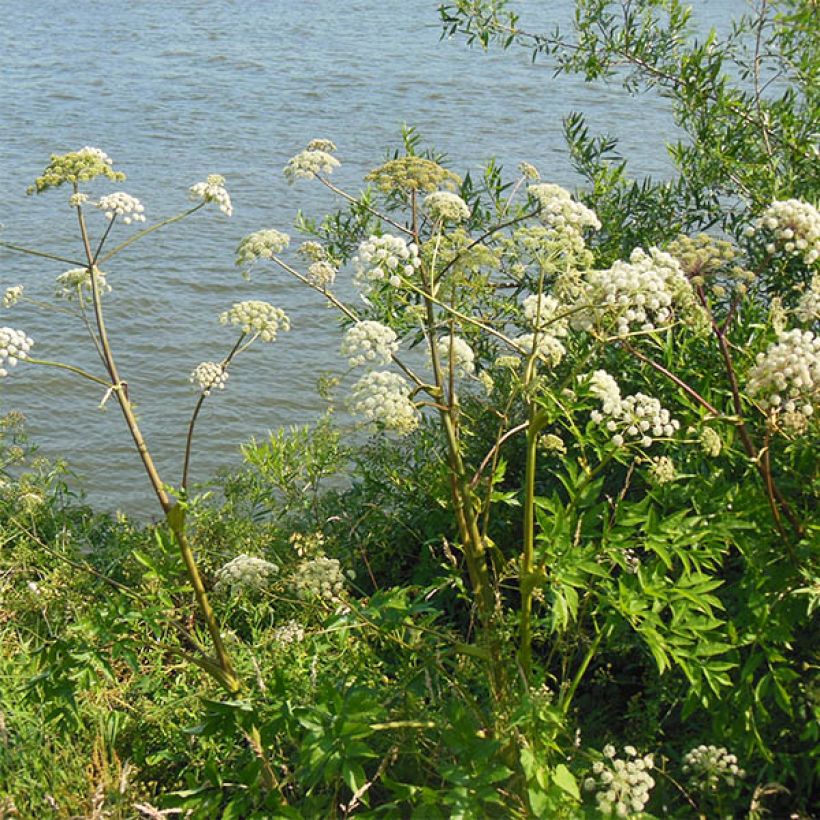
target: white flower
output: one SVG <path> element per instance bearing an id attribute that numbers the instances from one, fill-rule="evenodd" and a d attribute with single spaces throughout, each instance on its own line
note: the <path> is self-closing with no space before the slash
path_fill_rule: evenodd
<path id="1" fill-rule="evenodd" d="M 424 207 L 436 221 L 456 223 L 462 222 L 470 217 L 470 209 L 462 198 L 456 194 L 446 191 L 436 191 L 426 196 L 424 200 Z"/>
<path id="2" fill-rule="evenodd" d="M 338 560 L 320 555 L 311 559 L 304 560 L 298 564 L 291 578 L 291 582 L 298 597 L 305 599 L 317 598 L 324 599 L 330 603 L 338 602 L 343 594 L 345 585 L 345 578 Z"/>
<path id="3" fill-rule="evenodd" d="M 214 202 L 226 216 L 230 217 L 233 212 L 230 196 L 224 186 L 225 180 L 223 176 L 216 174 L 212 174 L 207 177 L 206 181 L 197 183 L 189 188 L 189 198 L 192 200 L 200 200 L 206 203 Z"/>
<path id="4" fill-rule="evenodd" d="M 364 416 L 374 423 L 402 435 L 408 434 L 418 426 L 419 421 L 418 412 L 409 397 L 410 391 L 409 386 L 402 376 L 388 371 L 376 371 L 367 374 L 354 385 L 351 392 L 352 411 Z"/>
<path id="5" fill-rule="evenodd" d="M 284 311 L 266 302 L 257 300 L 250 300 L 234 304 L 230 310 L 223 313 L 219 318 L 220 323 L 240 326 L 243 332 L 257 334 L 264 341 L 269 342 L 274 341 L 280 328 L 285 331 L 290 330 L 290 321 Z"/>
<path id="6" fill-rule="evenodd" d="M 623 336 L 635 331 L 652 331 L 670 324 L 677 314 L 695 310 L 694 292 L 678 261 L 671 255 L 652 246 L 647 253 L 640 248 L 633 250 L 629 262 L 616 261 L 610 269 L 601 271 L 589 271 L 581 285 L 577 307 L 584 308 L 573 313 L 571 324 L 578 329 L 589 330 L 603 322 L 607 325 L 614 320 L 616 334 Z"/>
<path id="7" fill-rule="evenodd" d="M 3 307 L 10 308 L 16 304 L 23 295 L 24 288 L 21 284 L 16 286 L 12 286 L 6 289 L 3 299 Z"/>
<path id="8" fill-rule="evenodd" d="M 649 471 L 655 481 L 660 485 L 668 483 L 675 480 L 677 476 L 677 471 L 671 458 L 665 456 L 661 456 L 656 458 L 652 459 Z"/>
<path id="9" fill-rule="evenodd" d="M 89 296 L 92 292 L 91 276 L 88 268 L 73 268 L 56 277 L 57 289 L 54 296 L 70 301 L 77 297 L 80 290 L 86 291 Z M 108 284 L 104 273 L 97 270 L 95 276 L 99 293 L 110 292 L 111 288 Z"/>
<path id="10" fill-rule="evenodd" d="M 277 574 L 279 570 L 277 565 L 263 559 L 249 556 L 243 553 L 237 556 L 219 569 L 216 573 L 215 591 L 233 593 L 236 588 L 243 588 L 260 589 L 268 584 L 271 576 Z"/>
<path id="11" fill-rule="evenodd" d="M 304 627 L 292 619 L 284 624 L 273 629 L 272 634 L 273 641 L 285 646 L 294 643 L 299 643 L 303 641 L 305 637 L 305 631 Z"/>
<path id="12" fill-rule="evenodd" d="M 455 374 L 462 377 L 466 377 L 475 373 L 475 353 L 467 342 L 460 337 L 447 335 L 436 340 L 436 347 L 443 369 L 449 372 L 449 362 L 451 350 L 453 355 L 453 365 Z"/>
<path id="13" fill-rule="evenodd" d="M 290 159 L 284 169 L 284 174 L 287 180 L 291 183 L 298 179 L 313 179 L 320 173 L 329 174 L 340 165 L 339 161 L 327 151 L 309 147 L 308 149 L 302 151 Z"/>
<path id="14" fill-rule="evenodd" d="M 540 173 L 534 165 L 525 161 L 519 162 L 518 168 L 519 172 L 527 179 L 532 180 L 540 180 Z"/>
<path id="15" fill-rule="evenodd" d="M 734 787 L 736 781 L 745 777 L 745 771 L 739 768 L 736 756 L 729 753 L 725 747 L 719 747 L 701 744 L 688 752 L 683 759 L 682 771 L 688 775 L 690 784 L 696 789 L 707 791 L 715 791 L 723 784 Z"/>
<path id="16" fill-rule="evenodd" d="M 564 345 L 555 336 L 540 331 L 537 335 L 532 333 L 522 335 L 514 339 L 516 345 L 524 351 L 528 357 L 533 351 L 551 366 L 555 367 L 561 362 L 566 352 Z"/>
<path id="17" fill-rule="evenodd" d="M 306 147 L 308 151 L 321 151 L 331 153 L 336 151 L 336 146 L 330 139 L 318 138 L 310 141 Z"/>
<path id="18" fill-rule="evenodd" d="M 98 208 L 105 212 L 106 218 L 110 221 L 117 216 L 121 216 L 124 223 L 145 222 L 144 207 L 137 198 L 123 192 L 117 192 L 102 197 L 97 204 Z"/>
<path id="19" fill-rule="evenodd" d="M 19 360 L 25 360 L 33 344 L 33 340 L 22 331 L 7 327 L 0 327 L 0 378 L 8 375 L 6 364 L 10 367 L 15 366 Z"/>
<path id="20" fill-rule="evenodd" d="M 567 190 L 558 185 L 546 183 L 536 183 L 528 187 L 527 192 L 538 201 L 540 208 L 539 217 L 547 227 L 567 241 L 574 250 L 579 251 L 584 249 L 584 230 L 600 230 L 601 224 L 596 214 L 581 203 L 574 201 Z"/>
<path id="21" fill-rule="evenodd" d="M 779 246 L 786 254 L 801 257 L 806 265 L 813 265 L 820 257 L 820 212 L 811 204 L 795 199 L 782 201 L 774 201 L 746 231 L 747 235 L 753 235 L 758 232 L 765 232 L 774 236 L 775 241 L 767 244 L 766 251 L 773 254 Z"/>
<path id="22" fill-rule="evenodd" d="M 235 262 L 237 266 L 249 265 L 258 259 L 271 259 L 274 255 L 282 252 L 289 244 L 290 239 L 288 235 L 275 229 L 268 229 L 254 232 L 248 235 L 241 240 L 237 248 Z"/>
<path id="23" fill-rule="evenodd" d="M 820 321 L 820 273 L 815 273 L 808 289 L 804 292 L 799 301 L 795 311 L 797 318 L 802 322 L 809 324 Z"/>
<path id="24" fill-rule="evenodd" d="M 208 396 L 213 389 L 224 389 L 229 374 L 220 363 L 208 361 L 199 364 L 192 372 L 189 380 L 199 388 L 204 396 Z"/>
<path id="25" fill-rule="evenodd" d="M 560 337 L 566 336 L 568 331 L 568 322 L 566 318 L 557 318 L 564 306 L 554 296 L 543 294 L 532 294 L 524 299 L 521 307 L 526 320 L 533 329 L 548 331 L 550 335 Z"/>
<path id="26" fill-rule="evenodd" d="M 376 321 L 360 321 L 349 328 L 346 333 L 341 348 L 341 354 L 348 357 L 349 365 L 353 367 L 363 364 L 386 364 L 390 362 L 394 353 L 398 352 L 399 346 L 398 337 L 392 329 Z"/>
<path id="27" fill-rule="evenodd" d="M 654 765 L 652 754 L 640 757 L 634 747 L 628 746 L 623 749 L 627 759 L 616 758 L 617 752 L 613 746 L 608 745 L 603 749 L 604 761 L 596 761 L 592 768 L 593 776 L 586 778 L 584 782 L 584 790 L 594 791 L 598 811 L 605 816 L 627 817 L 634 813 L 639 814 L 643 812 L 649 800 L 651 790 L 655 785 L 655 781 L 648 772 Z"/>
<path id="28" fill-rule="evenodd" d="M 81 192 L 74 192 L 69 198 L 69 207 L 78 207 L 82 205 L 87 202 L 89 198 L 88 194 Z"/>
<path id="29" fill-rule="evenodd" d="M 381 236 L 372 235 L 366 240 L 360 243 L 357 256 L 352 259 L 356 271 L 353 282 L 366 294 L 373 286 L 387 282 L 394 286 L 401 285 L 401 276 L 411 277 L 421 264 L 416 243 L 408 243 L 402 238 L 386 234 Z"/>
<path id="30" fill-rule="evenodd" d="M 308 268 L 307 273 L 307 279 L 313 284 L 320 288 L 326 288 L 334 283 L 337 271 L 335 267 L 326 260 L 314 261 Z"/>

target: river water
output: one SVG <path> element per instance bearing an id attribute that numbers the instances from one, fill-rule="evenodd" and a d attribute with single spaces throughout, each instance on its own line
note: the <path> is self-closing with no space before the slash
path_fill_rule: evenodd
<path id="1" fill-rule="evenodd" d="M 31 198 L 24 193 L 51 155 L 90 145 L 102 147 L 129 176 L 126 183 L 100 185 L 95 191 L 126 190 L 144 202 L 148 223 L 185 209 L 187 188 L 210 173 L 224 174 L 236 210 L 229 220 L 213 208 L 155 234 L 118 256 L 105 272 L 114 289 L 106 301 L 109 334 L 148 441 L 166 482 L 178 483 L 185 427 L 196 397 L 187 376 L 198 361 L 222 358 L 233 337 L 215 319 L 235 301 L 261 297 L 286 309 L 294 326 L 273 345 L 259 345 L 240 360 L 226 390 L 207 402 L 198 427 L 192 479 L 206 482 L 219 467 L 239 463 L 238 444 L 271 429 L 311 421 L 324 409 L 314 387 L 320 372 L 342 369 L 337 322 L 318 296 L 278 273 L 260 270 L 246 283 L 232 263 L 236 244 L 247 232 L 272 226 L 289 232 L 298 207 L 318 216 L 335 205 L 332 196 L 315 182 L 287 186 L 280 169 L 314 136 L 333 139 L 343 164 L 333 175 L 336 183 L 357 191 L 363 176 L 399 144 L 402 123 L 410 123 L 463 174 L 495 156 L 511 174 L 522 159 L 537 165 L 546 181 L 577 185 L 561 136 L 561 118 L 573 110 L 585 111 L 593 128 L 617 135 L 635 174 L 669 175 L 664 143 L 676 135 L 667 102 L 649 94 L 634 99 L 616 88 L 586 83 L 575 77 L 554 78 L 547 64 L 533 63 L 525 52 L 469 49 L 460 38 L 441 41 L 434 0 L 314 0 L 310 4 L 267 0 L 137 0 L 128 4 L 95 0 L 0 0 L 0 219 L 3 240 L 80 259 L 76 228 L 64 189 Z M 148 516 L 154 502 L 114 401 L 99 410 L 103 391 L 62 371 L 21 365 L 0 383 L 0 410 L 22 409 L 43 455 L 66 458 L 94 505 Z M 24 329 L 35 339 L 37 356 L 98 369 L 82 327 L 69 317 L 39 312 L 22 304 L 0 314 L 0 324 Z M 0 289 L 23 283 L 28 296 L 49 299 L 66 264 L 13 255 L 0 248 Z M 523 18 L 545 25 L 570 19 L 571 0 L 519 3 Z M 743 0 L 692 0 L 697 17 L 719 28 L 745 7 Z M 133 229 L 118 225 L 115 242 L 126 238 Z"/>

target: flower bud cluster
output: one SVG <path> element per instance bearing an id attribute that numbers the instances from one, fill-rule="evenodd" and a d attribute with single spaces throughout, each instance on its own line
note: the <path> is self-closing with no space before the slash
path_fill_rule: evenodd
<path id="1" fill-rule="evenodd" d="M 673 461 L 667 456 L 661 456 L 656 458 L 652 459 L 649 471 L 653 479 L 660 485 L 672 482 L 677 478 L 677 471 Z"/>
<path id="2" fill-rule="evenodd" d="M 795 313 L 799 321 L 809 324 L 820 321 L 820 274 L 815 273 L 809 287 L 802 295 L 796 307 Z"/>
<path id="3" fill-rule="evenodd" d="M 280 328 L 285 331 L 290 330 L 290 320 L 282 309 L 276 307 L 267 302 L 258 300 L 250 300 L 234 304 L 230 310 L 223 313 L 219 318 L 220 323 L 240 326 L 243 332 L 257 334 L 265 343 L 274 341 Z"/>
<path id="4" fill-rule="evenodd" d="M 237 266 L 249 265 L 259 259 L 270 259 L 276 254 L 280 253 L 289 245 L 290 237 L 286 234 L 274 229 L 256 231 L 248 235 L 241 240 L 237 248 L 235 262 Z"/>
<path id="5" fill-rule="evenodd" d="M 25 360 L 33 343 L 32 339 L 23 332 L 9 327 L 0 327 L 0 377 L 7 376 L 6 363 L 11 367 L 15 366 L 18 360 Z"/>
<path id="6" fill-rule="evenodd" d="M 3 308 L 10 308 L 18 302 L 23 295 L 24 288 L 21 284 L 16 286 L 12 286 L 6 289 L 3 299 Z"/>
<path id="7" fill-rule="evenodd" d="M 279 572 L 278 566 L 271 562 L 258 558 L 249 556 L 243 553 L 237 556 L 217 570 L 216 575 L 215 591 L 220 592 L 226 591 L 231 592 L 236 588 L 263 589 L 269 582 L 271 577 Z"/>
<path id="8" fill-rule="evenodd" d="M 358 246 L 358 254 L 352 260 L 356 270 L 354 282 L 365 294 L 373 286 L 387 281 L 397 288 L 401 283 L 401 276 L 412 276 L 421 263 L 416 243 L 408 243 L 402 238 L 386 234 L 381 236 L 372 235 Z"/>
<path id="9" fill-rule="evenodd" d="M 320 173 L 330 174 L 340 163 L 327 149 L 313 148 L 309 146 L 321 144 L 327 147 L 333 144 L 328 141 L 315 140 L 310 143 L 308 148 L 300 152 L 289 160 L 284 169 L 284 175 L 291 184 L 297 179 L 313 179 Z"/>
<path id="10" fill-rule="evenodd" d="M 41 176 L 36 179 L 34 185 L 29 187 L 28 193 L 40 193 L 50 188 L 55 188 L 65 183 L 74 184 L 88 182 L 99 176 L 104 176 L 114 181 L 121 181 L 125 179 L 125 174 L 113 170 L 111 158 L 100 149 L 88 145 L 76 151 L 61 155 L 53 154 L 50 162 Z"/>
<path id="11" fill-rule="evenodd" d="M 673 418 L 657 399 L 642 393 L 622 397 L 617 383 L 611 375 L 600 369 L 591 375 L 590 392 L 602 402 L 601 411 L 594 411 L 589 415 L 594 423 L 605 423 L 605 427 L 612 434 L 612 442 L 620 448 L 631 441 L 645 448 L 651 446 L 655 438 L 673 436 L 680 426 L 679 421 Z"/>
<path id="12" fill-rule="evenodd" d="M 559 339 L 549 333 L 539 332 L 536 337 L 535 333 L 524 334 L 514 339 L 516 345 L 524 351 L 528 357 L 534 351 L 543 360 L 553 367 L 557 366 L 561 361 L 566 353 L 566 349 Z"/>
<path id="13" fill-rule="evenodd" d="M 388 371 L 375 371 L 363 376 L 353 387 L 351 393 L 352 411 L 364 416 L 372 422 L 386 429 L 405 435 L 415 430 L 419 422 L 418 412 L 410 398 L 410 387 L 402 376 Z"/>
<path id="14" fill-rule="evenodd" d="M 540 180 L 540 173 L 535 165 L 525 161 L 519 162 L 518 169 L 523 177 L 529 180 Z"/>
<path id="15" fill-rule="evenodd" d="M 306 633 L 304 627 L 295 620 L 292 619 L 282 625 L 277 627 L 272 630 L 272 636 L 273 640 L 281 645 L 286 646 L 295 643 L 299 643 L 303 641 Z"/>
<path id="16" fill-rule="evenodd" d="M 88 268 L 73 268 L 56 277 L 57 289 L 54 296 L 70 301 L 77 297 L 81 289 L 91 295 L 92 289 L 91 275 Z M 95 275 L 98 291 L 102 293 L 111 291 L 111 287 L 107 283 L 105 274 L 97 269 Z"/>
<path id="17" fill-rule="evenodd" d="M 562 306 L 558 299 L 550 295 L 543 294 L 532 294 L 524 299 L 522 306 L 524 317 L 532 328 L 543 331 L 548 331 L 550 335 L 561 337 L 566 336 L 568 331 L 568 322 L 566 318 L 557 318 L 562 311 Z"/>
<path id="18" fill-rule="evenodd" d="M 746 235 L 751 237 L 762 230 L 773 236 L 774 240 L 766 245 L 766 251 L 772 255 L 780 248 L 788 254 L 801 257 L 806 265 L 813 265 L 820 257 L 820 212 L 811 204 L 795 199 L 782 201 L 774 201 L 753 224 L 746 229 Z"/>
<path id="19" fill-rule="evenodd" d="M 74 192 L 69 198 L 69 206 L 74 208 L 79 207 L 84 204 L 90 199 L 87 193 L 81 192 Z"/>
<path id="20" fill-rule="evenodd" d="M 121 216 L 124 223 L 145 222 L 144 207 L 138 199 L 124 192 L 116 192 L 100 198 L 97 207 L 105 213 L 106 218 L 110 221 L 117 216 Z"/>
<path id="21" fill-rule="evenodd" d="M 189 192 L 189 198 L 192 200 L 200 200 L 206 203 L 214 202 L 218 207 L 226 216 L 230 217 L 233 212 L 230 196 L 224 186 L 225 180 L 223 176 L 216 174 L 207 176 L 206 181 L 197 183 L 190 187 Z"/>
<path id="22" fill-rule="evenodd" d="M 601 224 L 596 214 L 584 205 L 573 200 L 571 194 L 560 186 L 548 183 L 536 183 L 528 187 L 527 192 L 537 200 L 540 206 L 539 217 L 546 226 L 561 235 L 565 236 L 572 246 L 582 250 L 584 246 L 584 230 L 600 230 Z"/>
<path id="23" fill-rule="evenodd" d="M 190 382 L 198 387 L 204 396 L 208 396 L 213 389 L 224 389 L 229 374 L 221 364 L 208 361 L 199 364 L 192 372 L 190 376 Z"/>
<path id="24" fill-rule="evenodd" d="M 469 218 L 470 210 L 465 201 L 457 194 L 447 191 L 436 191 L 426 196 L 424 200 L 424 207 L 433 219 L 438 222 L 460 223 Z"/>
<path id="25" fill-rule="evenodd" d="M 811 332 L 793 329 L 780 334 L 777 341 L 769 346 L 766 352 L 757 354 L 755 366 L 750 371 L 747 388 L 750 395 L 758 398 L 764 406 L 772 412 L 801 415 L 805 418 L 813 414 L 820 390 L 820 339 Z M 792 425 L 796 427 L 799 420 L 795 418 Z"/>
<path id="26" fill-rule="evenodd" d="M 713 428 L 705 427 L 702 432 L 700 438 L 700 444 L 703 451 L 706 455 L 713 458 L 719 456 L 722 449 L 722 442 L 719 434 Z"/>
<path id="27" fill-rule="evenodd" d="M 453 358 L 453 366 L 455 374 L 461 377 L 466 377 L 475 373 L 475 353 L 467 342 L 458 336 L 450 335 L 437 339 L 436 347 L 442 368 L 448 371 L 451 351 Z"/>
<path id="28" fill-rule="evenodd" d="M 325 289 L 335 282 L 337 271 L 335 267 L 329 262 L 325 260 L 321 260 L 312 263 L 307 270 L 307 278 L 310 283 L 320 288 Z"/>
<path id="29" fill-rule="evenodd" d="M 607 745 L 603 751 L 605 760 L 594 762 L 592 770 L 594 777 L 588 777 L 584 782 L 584 790 L 595 793 L 595 798 L 598 810 L 605 816 L 625 817 L 641 814 L 649 800 L 655 781 L 650 772 L 654 767 L 653 755 L 640 756 L 633 746 L 624 746 L 624 759 L 616 757 L 616 749 L 611 745 Z"/>
<path id="30" fill-rule="evenodd" d="M 348 361 L 351 367 L 366 364 L 387 364 L 392 360 L 392 356 L 398 351 L 399 347 L 398 337 L 392 329 L 376 321 L 367 320 L 358 322 L 347 330 L 341 345 L 341 354 L 348 357 Z"/>
<path id="31" fill-rule="evenodd" d="M 632 251 L 629 262 L 617 261 L 609 270 L 587 272 L 579 297 L 579 307 L 587 308 L 573 314 L 572 324 L 579 329 L 590 330 L 598 323 L 599 318 L 615 320 L 617 335 L 625 336 L 634 331 L 653 331 L 672 322 L 676 313 L 693 310 L 695 303 L 692 287 L 678 261 L 671 255 L 652 246 L 648 253 L 639 247 Z M 599 317 L 602 308 L 605 312 Z"/>
<path id="32" fill-rule="evenodd" d="M 343 594 L 345 585 L 345 578 L 341 569 L 340 562 L 336 559 L 320 555 L 311 559 L 300 562 L 297 566 L 292 577 L 292 582 L 296 595 L 303 599 L 323 599 L 330 603 L 338 602 Z"/>
<path id="33" fill-rule="evenodd" d="M 745 777 L 745 771 L 739 768 L 736 756 L 729 753 L 725 747 L 717 747 L 713 745 L 701 745 L 687 752 L 683 759 L 682 771 L 689 776 L 690 783 L 695 788 L 706 791 L 716 791 L 722 783 L 731 787 L 735 785 L 736 781 Z"/>

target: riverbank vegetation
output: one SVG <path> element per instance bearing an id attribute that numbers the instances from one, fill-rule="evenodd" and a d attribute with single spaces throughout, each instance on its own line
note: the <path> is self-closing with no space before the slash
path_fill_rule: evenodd
<path id="1" fill-rule="evenodd" d="M 0 374 L 13 378 L 14 367 L 49 368 L 98 385 L 101 402 L 118 405 L 162 517 L 150 527 L 92 510 L 70 488 L 68 467 L 38 458 L 19 411 L 5 408 L 0 433 L 0 817 L 810 817 L 817 778 L 817 420 L 820 409 L 820 213 L 817 209 L 817 40 L 813 2 L 762 2 L 723 39 L 695 39 L 687 12 L 676 2 L 579 0 L 573 31 L 533 34 L 505 2 L 483 0 L 442 5 L 442 30 L 488 47 L 526 48 L 558 69 L 670 97 L 681 132 L 673 180 L 633 180 L 612 139 L 592 135 L 578 113 L 565 120 L 570 160 L 587 183 L 572 193 L 543 178 L 535 163 L 465 174 L 407 127 L 398 146 L 351 192 L 333 182 L 344 151 L 323 137 L 304 146 L 283 169 L 290 182 L 327 188 L 327 217 L 296 216 L 295 227 L 265 225 L 236 244 L 236 270 L 263 283 L 294 277 L 339 316 L 339 365 L 317 387 L 329 410 L 318 423 L 271 433 L 243 445 L 244 466 L 201 487 L 192 482 L 197 420 L 213 401 L 230 401 L 230 376 L 250 344 L 306 344 L 279 305 L 237 300 L 220 315 L 225 346 L 191 368 L 194 398 L 178 482 L 159 474 L 105 324 L 105 305 L 115 297 L 120 252 L 183 219 L 229 218 L 234 207 L 223 177 L 192 184 L 188 210 L 143 226 L 152 209 L 119 189 L 125 175 L 100 147 L 55 154 L 31 188 L 77 222 L 77 258 L 60 257 L 24 238 L 0 246 L 59 267 L 56 303 L 16 282 L 4 292 L 6 316 L 25 298 L 83 326 L 99 358 L 96 370 L 39 357 L 40 342 L 14 326 L 0 328 Z"/>

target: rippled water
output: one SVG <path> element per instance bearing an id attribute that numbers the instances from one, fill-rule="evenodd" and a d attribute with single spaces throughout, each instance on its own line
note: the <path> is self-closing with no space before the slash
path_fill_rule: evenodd
<path id="1" fill-rule="evenodd" d="M 0 31 L 0 217 L 3 239 L 73 257 L 81 256 L 64 190 L 28 199 L 23 193 L 54 153 L 87 145 L 101 146 L 130 177 L 123 188 L 144 201 L 149 222 L 185 208 L 187 187 L 211 173 L 224 174 L 236 209 L 231 220 L 209 209 L 134 246 L 109 265 L 108 327 L 121 370 L 129 383 L 144 432 L 166 482 L 179 481 L 182 437 L 195 397 L 186 377 L 199 360 L 222 358 L 232 337 L 215 319 L 232 301 L 264 297 L 288 310 L 295 328 L 274 345 L 254 348 L 232 374 L 229 389 L 206 404 L 198 429 L 192 480 L 205 482 L 219 466 L 238 462 L 238 443 L 275 427 L 305 422 L 322 411 L 314 384 L 320 372 L 339 367 L 337 322 L 317 295 L 276 273 L 258 272 L 249 284 L 233 268 L 233 251 L 241 236 L 265 226 L 288 230 L 298 206 L 318 215 L 334 204 L 318 184 L 287 186 L 280 172 L 286 160 L 314 136 L 336 141 L 343 164 L 333 179 L 355 190 L 364 174 L 398 144 L 401 123 L 411 123 L 463 173 L 494 156 L 512 170 L 522 159 L 536 164 L 547 180 L 576 185 L 561 135 L 561 118 L 572 110 L 585 110 L 593 127 L 618 135 L 635 173 L 668 174 L 664 142 L 675 134 L 666 102 L 647 95 L 635 100 L 617 89 L 585 84 L 577 78 L 553 78 L 548 66 L 530 62 L 527 53 L 468 50 L 461 40 L 440 41 L 434 0 L 315 0 L 311 2 L 184 0 L 125 3 L 34 1 L 25 3 L 0 2 L 4 25 Z M 141 513 L 151 511 L 152 498 L 114 402 L 100 412 L 101 391 L 56 370 L 20 367 L 0 384 L 1 407 L 23 409 L 43 454 L 67 457 L 95 505 Z M 37 355 L 95 367 L 82 329 L 65 317 L 37 313 L 19 305 L 0 322 L 25 329 L 35 338 Z M 49 297 L 65 264 L 10 255 L 0 248 L 0 289 L 23 282 L 28 295 Z M 694 0 L 695 12 L 709 24 L 722 24 L 745 5 L 741 0 Z M 540 22 L 568 20 L 571 0 L 534 4 Z M 118 226 L 116 240 L 131 230 Z"/>

